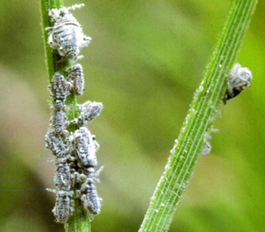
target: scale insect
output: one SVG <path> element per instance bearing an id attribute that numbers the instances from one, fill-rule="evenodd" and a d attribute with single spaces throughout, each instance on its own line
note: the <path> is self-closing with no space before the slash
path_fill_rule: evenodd
<path id="1" fill-rule="evenodd" d="M 98 196 L 95 184 L 94 183 L 94 172 L 92 173 L 90 173 L 90 175 L 82 185 L 80 190 L 82 194 L 81 197 L 82 202 L 83 200 L 84 208 L 89 210 L 92 214 L 99 214 L 100 212 L 101 203 L 102 199 L 99 197 Z"/>
<path id="2" fill-rule="evenodd" d="M 54 25 L 45 29 L 48 33 L 48 43 L 53 51 L 55 51 L 64 59 L 69 59 L 75 61 L 79 58 L 78 56 L 81 48 L 88 45 L 91 41 L 91 37 L 84 35 L 83 31 L 81 26 L 73 15 L 68 11 L 73 9 L 80 8 L 84 6 L 84 4 L 77 4 L 70 7 L 63 7 L 59 9 L 51 9 L 49 12 L 49 16 L 51 17 L 51 21 L 54 21 Z"/>
<path id="3" fill-rule="evenodd" d="M 45 145 L 46 149 L 49 149 L 52 153 L 54 155 L 58 157 L 62 157 L 64 155 L 65 145 L 63 139 L 57 134 L 52 131 L 48 131 L 45 136 Z"/>
<path id="4" fill-rule="evenodd" d="M 66 158 L 57 158 L 55 163 L 57 167 L 55 172 L 54 181 L 55 185 L 59 190 L 63 190 L 66 191 L 71 189 L 71 181 L 70 168 L 67 162 L 66 163 Z"/>
<path id="5" fill-rule="evenodd" d="M 58 110 L 62 109 L 63 106 L 66 98 L 69 93 L 68 88 L 68 84 L 63 75 L 59 74 L 60 73 L 55 73 L 53 76 L 49 85 L 50 92 L 50 96 L 53 98 L 54 104 L 54 108 Z"/>
<path id="6" fill-rule="evenodd" d="M 65 128 L 66 114 L 61 110 L 57 110 L 55 109 L 52 113 L 52 115 L 50 119 L 50 124 L 52 128 L 53 128 L 55 133 L 59 134 L 59 133 L 63 132 L 64 128 Z"/>
<path id="7" fill-rule="evenodd" d="M 85 125 L 93 119 L 99 115 L 103 107 L 102 103 L 98 102 L 94 102 L 88 101 L 78 106 L 80 113 L 78 119 L 78 123 L 80 126 L 84 126 Z"/>
<path id="8" fill-rule="evenodd" d="M 75 151 L 77 156 L 78 162 L 81 167 L 93 167 L 97 166 L 97 163 L 96 152 L 99 147 L 98 143 L 95 140 L 95 138 L 86 127 L 81 127 L 80 129 L 75 131 L 73 143 Z"/>
<path id="9" fill-rule="evenodd" d="M 84 86 L 84 82 L 83 69 L 81 65 L 80 64 L 76 64 L 72 66 L 67 70 L 68 76 L 68 81 L 70 85 L 70 89 L 77 95 L 81 95 L 83 94 Z"/>
<path id="10" fill-rule="evenodd" d="M 73 195 L 72 191 L 68 191 L 58 190 L 60 191 L 56 192 L 56 201 L 55 206 L 52 211 L 55 217 L 57 222 L 63 223 L 67 222 L 69 218 L 72 214 L 74 210 L 73 209 L 73 204 L 72 195 Z"/>
<path id="11" fill-rule="evenodd" d="M 99 214 L 100 212 L 101 203 L 102 199 L 98 197 L 95 185 L 93 184 L 95 183 L 90 183 L 86 185 L 85 188 L 84 194 L 81 196 L 81 200 L 82 198 L 84 204 L 84 208 L 89 210 L 92 214 Z"/>
<path id="12" fill-rule="evenodd" d="M 226 104 L 226 101 L 232 98 L 233 98 L 239 94 L 247 87 L 250 85 L 250 80 L 252 79 L 252 75 L 251 71 L 248 68 L 244 67 L 240 67 L 242 66 L 238 63 L 236 63 L 232 68 L 231 72 L 229 73 L 229 77 L 227 81 L 227 89 L 225 95 L 223 99 L 224 104 Z"/>

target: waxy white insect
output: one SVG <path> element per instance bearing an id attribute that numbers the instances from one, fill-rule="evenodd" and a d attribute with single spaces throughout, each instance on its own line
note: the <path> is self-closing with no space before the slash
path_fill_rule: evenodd
<path id="1" fill-rule="evenodd" d="M 74 64 L 76 65 L 72 65 L 67 71 L 68 75 L 68 81 L 70 85 L 70 89 L 77 95 L 81 95 L 83 94 L 84 86 L 83 67 L 79 64 Z"/>
<path id="2" fill-rule="evenodd" d="M 65 114 L 62 110 L 59 110 L 55 109 L 52 113 L 52 115 L 50 119 L 50 124 L 52 128 L 53 128 L 55 133 L 60 133 L 64 130 L 65 124 L 65 122 L 67 118 Z"/>
<path id="3" fill-rule="evenodd" d="M 94 168 L 89 168 L 85 171 L 87 171 L 87 176 L 85 181 L 81 186 L 80 190 L 81 194 L 81 200 L 83 201 L 84 207 L 84 208 L 89 210 L 92 214 L 98 214 L 100 211 L 101 203 L 102 199 L 98 197 L 98 196 L 95 184 L 94 183 L 95 177 Z"/>
<path id="4" fill-rule="evenodd" d="M 251 71 L 248 68 L 244 67 L 240 67 L 242 66 L 238 63 L 236 63 L 232 68 L 231 73 L 230 71 L 229 77 L 227 81 L 227 89 L 225 95 L 223 99 L 223 101 L 226 105 L 226 101 L 236 96 L 242 92 L 246 87 L 250 85 L 250 80 L 252 79 L 252 75 Z"/>
<path id="5" fill-rule="evenodd" d="M 49 149 L 52 153 L 54 155 L 58 157 L 62 157 L 64 153 L 65 147 L 65 145 L 62 139 L 58 134 L 54 133 L 54 131 L 48 131 L 45 136 L 45 145 L 46 149 Z"/>
<path id="6" fill-rule="evenodd" d="M 103 107 L 102 103 L 98 102 L 94 102 L 88 101 L 79 106 L 79 112 L 78 123 L 80 126 L 84 126 L 93 119 L 99 115 Z"/>
<path id="7" fill-rule="evenodd" d="M 90 37 L 84 35 L 81 25 L 77 21 L 75 17 L 68 11 L 73 9 L 80 8 L 84 6 L 84 4 L 78 4 L 71 7 L 65 7 L 58 9 L 50 9 L 49 14 L 54 22 L 54 26 L 45 28 L 48 32 L 48 43 L 53 51 L 57 51 L 58 54 L 64 59 L 69 59 L 74 61 L 78 59 L 78 56 L 81 48 L 88 45 L 91 40 Z"/>
<path id="8" fill-rule="evenodd" d="M 55 163 L 57 167 L 55 171 L 54 182 L 56 187 L 60 190 L 69 191 L 71 188 L 71 180 L 70 169 L 69 165 L 66 161 L 66 158 L 57 158 Z"/>
<path id="9" fill-rule="evenodd" d="M 99 214 L 100 212 L 101 203 L 102 199 L 98 197 L 97 191 L 95 186 L 93 182 L 87 182 L 87 184 L 83 186 L 82 192 L 83 192 L 82 196 L 81 197 L 82 202 L 83 200 L 84 208 L 89 210 L 92 214 Z"/>
<path id="10" fill-rule="evenodd" d="M 74 135 L 73 146 L 75 150 L 79 164 L 82 167 L 95 167 L 97 164 L 96 152 L 99 146 L 95 141 L 95 139 L 90 132 L 86 127 L 81 127 L 81 128 L 75 131 Z"/>
<path id="11" fill-rule="evenodd" d="M 49 83 L 50 94 L 53 99 L 54 103 L 54 108 L 58 110 L 62 109 L 63 106 L 66 98 L 69 93 L 68 88 L 68 84 L 63 75 L 59 74 L 60 73 L 55 73 L 52 78 L 50 84 Z"/>
<path id="12" fill-rule="evenodd" d="M 60 191 L 56 192 L 56 201 L 55 206 L 52 211 L 55 217 L 57 222 L 63 223 L 67 222 L 70 216 L 72 215 L 73 211 L 73 202 L 72 197 L 73 193 L 72 191 L 68 191 L 58 190 Z"/>
<path id="13" fill-rule="evenodd" d="M 67 122 L 67 124 L 74 123 L 72 124 L 76 124 L 79 126 L 83 127 L 92 120 L 99 115 L 103 107 L 102 103 L 98 102 L 94 102 L 88 101 L 80 105 L 78 105 L 79 116 L 76 118 L 72 120 Z"/>

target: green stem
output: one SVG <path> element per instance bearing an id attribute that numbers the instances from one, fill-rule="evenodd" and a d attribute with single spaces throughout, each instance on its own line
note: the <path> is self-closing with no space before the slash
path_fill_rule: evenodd
<path id="1" fill-rule="evenodd" d="M 177 207 L 187 186 L 203 147 L 205 140 L 212 126 L 221 101 L 226 90 L 226 84 L 227 70 L 230 70 L 235 61 L 254 10 L 258 0 L 233 0 L 231 4 L 227 18 L 209 63 L 206 68 L 202 81 L 195 95 L 190 107 L 189 111 L 174 148 L 169 158 L 163 174 L 160 179 L 153 195 L 148 209 L 141 226 L 138 232 L 143 232 L 168 231 L 171 222 Z"/>
<path id="2" fill-rule="evenodd" d="M 50 18 L 48 15 L 49 8 L 50 9 L 55 8 L 59 8 L 63 7 L 63 1 L 61 0 L 40 0 L 40 4 L 41 22 L 43 35 L 44 43 L 45 54 L 46 62 L 47 70 L 48 68 L 49 81 L 49 83 L 53 75 L 57 70 L 58 72 L 57 62 L 58 64 L 58 58 L 52 53 L 50 48 L 47 43 L 48 35 L 46 30 L 44 29 L 47 27 L 51 26 L 51 23 Z"/>
<path id="3" fill-rule="evenodd" d="M 43 34 L 44 44 L 46 63 L 48 71 L 48 77 L 49 83 L 55 72 L 63 72 L 70 65 L 69 62 L 59 62 L 60 57 L 52 53 L 51 49 L 47 43 L 48 36 L 47 32 L 44 28 L 51 26 L 50 18 L 48 15 L 49 9 L 55 8 L 59 8 L 63 7 L 63 0 L 40 0 L 40 5 L 41 21 Z M 90 219 L 90 213 L 86 210 L 84 210 L 79 200 L 75 200 L 74 211 L 73 215 L 65 225 L 65 232 L 91 232 Z M 76 95 L 70 94 L 67 98 L 65 104 L 71 107 L 67 115 L 67 120 L 72 120 L 78 116 L 77 104 Z M 67 129 L 70 131 L 74 131 L 78 128 L 71 126 Z"/>
<path id="4" fill-rule="evenodd" d="M 91 232 L 90 215 L 85 211 L 84 210 L 80 200 L 76 198 L 75 203 L 74 213 L 73 215 L 65 225 L 64 227 L 66 232 Z"/>

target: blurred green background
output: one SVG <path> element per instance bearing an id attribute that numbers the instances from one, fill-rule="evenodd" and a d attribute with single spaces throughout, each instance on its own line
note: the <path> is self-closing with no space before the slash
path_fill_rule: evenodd
<path id="1" fill-rule="evenodd" d="M 79 103 L 89 100 L 103 102 L 104 108 L 101 115 L 89 125 L 89 129 L 96 135 L 101 147 L 97 154 L 99 165 L 105 165 L 101 175 L 101 182 L 97 186 L 99 194 L 103 199 L 102 213 L 94 218 L 92 232 L 137 231 L 141 223 L 151 197 L 185 117 L 194 92 L 199 85 L 203 71 L 209 59 L 225 18 L 230 2 L 229 0 L 199 0 L 195 1 L 151 0 L 140 1 L 126 0 L 83 1 L 87 6 L 73 13 L 83 26 L 85 34 L 92 37 L 92 43 L 81 51 L 85 58 L 79 61 L 83 66 L 86 79 L 84 95 L 78 98 Z M 0 152 L 0 231 L 9 232 L 29 232 L 64 231 L 62 225 L 56 224 L 51 211 L 55 200 L 55 195 L 41 190 L 47 187 L 53 188 L 54 163 L 48 161 L 54 157 L 44 148 L 44 137 L 49 121 L 50 114 L 47 70 L 46 70 L 38 1 L 2 0 L 0 6 Z M 216 119 L 214 127 L 218 129 L 219 133 L 213 133 L 211 141 L 212 149 L 211 153 L 200 158 L 192 179 L 174 218 L 170 231 L 182 232 L 205 231 L 265 231 L 265 186 L 264 182 L 265 166 L 264 152 L 265 82 L 265 30 L 264 1 L 259 2 L 237 60 L 253 72 L 251 86 L 225 106 L 221 105 L 219 115 Z M 81 2 L 64 0 L 66 6 Z"/>

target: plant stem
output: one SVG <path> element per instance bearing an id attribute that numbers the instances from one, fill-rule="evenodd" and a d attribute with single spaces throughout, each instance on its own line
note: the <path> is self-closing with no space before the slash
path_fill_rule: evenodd
<path id="1" fill-rule="evenodd" d="M 75 207 L 73 216 L 71 217 L 67 223 L 65 223 L 65 227 L 64 227 L 66 232 L 91 232 L 91 227 L 89 218 L 90 216 L 88 212 L 87 214 L 84 210 L 80 200 L 76 198 L 75 203 Z"/>
<path id="2" fill-rule="evenodd" d="M 44 44 L 46 63 L 48 71 L 48 77 L 49 83 L 52 78 L 55 72 L 66 70 L 70 63 L 68 62 L 59 62 L 60 57 L 52 52 L 47 42 L 48 36 L 47 32 L 44 28 L 51 26 L 50 18 L 48 15 L 49 10 L 55 8 L 59 8 L 63 7 L 63 0 L 40 0 L 40 5 L 41 21 L 43 34 Z M 91 232 L 90 219 L 90 213 L 82 207 L 80 200 L 75 200 L 74 211 L 73 215 L 65 225 L 65 232 Z M 65 104 L 71 108 L 67 114 L 67 120 L 72 120 L 78 116 L 77 104 L 76 95 L 72 93 L 67 97 Z M 73 126 L 66 129 L 70 131 L 75 131 L 77 128 Z"/>
<path id="3" fill-rule="evenodd" d="M 46 30 L 44 29 L 47 27 L 51 26 L 51 23 L 50 18 L 48 15 L 48 13 L 49 9 L 58 8 L 64 7 L 63 6 L 63 1 L 61 0 L 40 0 L 40 4 L 41 22 L 43 35 L 44 43 L 45 54 L 46 62 L 47 70 L 48 68 L 49 81 L 49 83 L 54 73 L 59 70 L 57 63 L 58 63 L 58 58 L 52 53 L 50 48 L 47 43 L 48 35 Z"/>
<path id="4" fill-rule="evenodd" d="M 209 63 L 207 66 L 201 83 L 195 94 L 182 129 L 166 165 L 165 170 L 159 181 L 151 200 L 150 204 L 139 231 L 142 232 L 168 231 L 171 222 L 177 207 L 188 184 L 201 152 L 207 136 L 212 126 L 221 101 L 226 90 L 226 86 L 227 70 L 230 70 L 235 61 L 249 24 L 257 2 L 257 0 L 233 0 L 230 6 L 229 12 L 216 46 L 213 52 Z"/>

